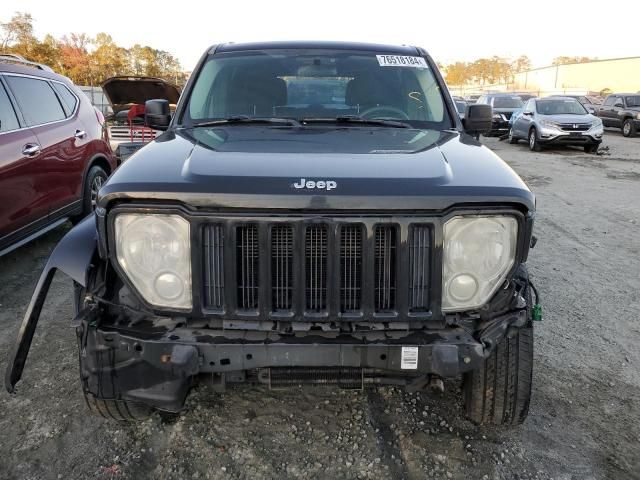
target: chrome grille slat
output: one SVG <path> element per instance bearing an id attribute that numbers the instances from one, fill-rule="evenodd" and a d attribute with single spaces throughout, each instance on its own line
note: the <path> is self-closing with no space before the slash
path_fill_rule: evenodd
<path id="1" fill-rule="evenodd" d="M 209 308 L 221 309 L 223 307 L 224 289 L 224 263 L 223 259 L 224 243 L 223 228 L 219 225 L 210 225 L 204 228 L 204 236 L 203 240 L 204 244 L 205 278 L 204 283 L 206 305 Z"/>
<path id="2" fill-rule="evenodd" d="M 359 310 L 361 305 L 362 257 L 362 228 L 358 225 L 349 225 L 341 227 L 340 236 L 340 277 L 341 281 L 340 290 L 340 312 L 354 312 Z"/>
<path id="3" fill-rule="evenodd" d="M 318 312 L 326 310 L 327 306 L 327 280 L 326 276 L 327 266 L 328 242 L 328 234 L 326 225 L 312 225 L 307 227 L 305 234 L 306 291 L 306 309 L 313 312 Z"/>
<path id="4" fill-rule="evenodd" d="M 237 251 L 238 282 L 237 290 L 238 302 L 238 308 L 243 309 L 254 309 L 258 308 L 258 256 L 259 252 L 258 237 L 258 228 L 254 225 L 241 226 L 237 228 L 237 237 L 236 241 Z"/>
<path id="5" fill-rule="evenodd" d="M 391 311 L 395 306 L 396 282 L 396 244 L 397 242 L 395 226 L 377 226 L 375 229 L 375 242 L 374 263 L 375 267 L 374 271 L 375 279 L 375 303 L 374 308 L 376 312 L 384 312 Z"/>
<path id="6" fill-rule="evenodd" d="M 272 307 L 273 311 L 288 310 L 292 309 L 293 271 L 293 230 L 291 226 L 287 225 L 275 225 L 271 231 L 271 261 L 272 275 L 271 279 L 272 283 Z"/>
<path id="7" fill-rule="evenodd" d="M 430 271 L 429 264 L 430 242 L 430 231 L 428 226 L 416 225 L 411 229 L 409 265 L 410 269 L 409 284 L 410 302 L 409 307 L 411 311 L 427 311 L 429 308 L 429 275 Z"/>

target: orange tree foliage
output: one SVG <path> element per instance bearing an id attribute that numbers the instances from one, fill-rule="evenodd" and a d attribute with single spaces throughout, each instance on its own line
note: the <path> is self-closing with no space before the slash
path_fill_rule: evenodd
<path id="1" fill-rule="evenodd" d="M 159 77 L 182 86 L 186 81 L 187 75 L 176 58 L 168 52 L 137 44 L 128 49 L 117 45 L 108 33 L 98 33 L 94 39 L 83 33 L 70 33 L 58 39 L 48 34 L 40 41 L 33 33 L 33 17 L 28 13 L 16 12 L 8 22 L 0 22 L 0 53 L 12 53 L 20 55 L 29 60 L 48 65 L 57 72 L 69 77 L 77 85 L 99 85 L 107 78 L 119 75 L 141 75 Z"/>

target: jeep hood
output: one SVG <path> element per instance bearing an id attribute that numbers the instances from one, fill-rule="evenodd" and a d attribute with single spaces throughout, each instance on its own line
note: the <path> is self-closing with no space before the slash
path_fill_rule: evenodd
<path id="1" fill-rule="evenodd" d="M 175 105 L 179 98 L 180 93 L 179 88 L 159 78 L 149 77 L 111 77 L 105 81 L 102 85 L 103 90 L 115 113 L 120 111 L 129 109 L 132 105 L 137 104 L 143 105 L 147 100 L 156 99 L 164 99 L 168 100 L 170 104 Z"/>
<path id="2" fill-rule="evenodd" d="M 314 128 L 302 129 L 244 126 L 225 128 L 182 129 L 165 133 L 136 153 L 115 172 L 100 192 L 99 205 L 108 209 L 114 202 L 136 200 L 160 200 L 200 208 L 292 209 L 389 210 L 443 210 L 457 204 L 508 204 L 535 210 L 535 198 L 526 185 L 510 167 L 491 151 L 470 137 L 459 132 L 385 128 Z M 295 188 L 304 181 L 336 181 L 336 187 L 330 190 L 319 188 Z"/>

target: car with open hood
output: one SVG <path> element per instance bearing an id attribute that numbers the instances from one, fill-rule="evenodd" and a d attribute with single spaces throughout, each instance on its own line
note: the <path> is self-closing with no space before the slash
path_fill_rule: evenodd
<path id="1" fill-rule="evenodd" d="M 156 99 L 166 99 L 174 110 L 180 95 L 180 91 L 178 87 L 160 78 L 141 76 L 118 76 L 107 79 L 102 85 L 103 91 L 112 108 L 112 115 L 107 117 L 110 144 L 120 161 L 124 161 L 133 153 L 160 134 L 161 132 L 144 126 L 144 105 L 147 100 Z"/>
<path id="2" fill-rule="evenodd" d="M 167 100 L 148 100 L 145 109 L 145 125 L 165 132 L 125 162 L 99 192 L 97 212 L 68 233 L 52 253 L 34 293 L 7 369 L 4 385 L 11 392 L 21 378 L 40 311 L 54 272 L 61 269 L 74 283 L 81 387 L 91 409 L 104 416 L 126 421 L 144 417 L 153 410 L 180 412 L 192 387 L 204 381 L 221 390 L 230 384 L 253 383 L 273 388 L 317 384 L 360 389 L 377 385 L 399 385 L 413 391 L 443 388 L 443 378 L 462 379 L 467 416 L 477 423 L 519 424 L 525 419 L 529 407 L 533 362 L 533 322 L 541 314 L 526 267 L 535 216 L 535 196 L 508 164 L 474 138 L 491 128 L 492 108 L 483 104 L 467 106 L 463 123 L 434 60 L 419 47 L 337 42 L 272 42 L 212 45 L 201 57 L 173 113 Z"/>

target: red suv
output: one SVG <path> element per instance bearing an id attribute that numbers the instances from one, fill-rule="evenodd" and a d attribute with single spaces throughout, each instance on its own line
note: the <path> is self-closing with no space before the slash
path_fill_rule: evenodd
<path id="1" fill-rule="evenodd" d="M 77 220 L 92 212 L 97 191 L 117 165 L 109 144 L 102 114 L 94 108 L 87 97 L 67 78 L 57 74 L 44 65 L 32 63 L 14 55 L 0 55 L 0 256 L 70 219 Z"/>

